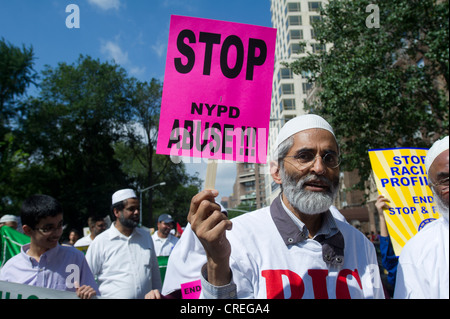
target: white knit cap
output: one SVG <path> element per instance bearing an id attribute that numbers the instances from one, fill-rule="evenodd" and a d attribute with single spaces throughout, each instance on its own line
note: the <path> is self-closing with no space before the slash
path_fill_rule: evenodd
<path id="1" fill-rule="evenodd" d="M 313 114 L 309 114 L 303 115 L 297 117 L 290 120 L 283 126 L 278 135 L 276 143 L 276 148 L 280 147 L 280 144 L 293 135 L 301 131 L 317 128 L 327 130 L 335 136 L 332 128 L 328 122 L 321 117 L 317 115 Z"/>
<path id="2" fill-rule="evenodd" d="M 136 194 L 133 189 L 123 189 L 116 192 L 112 195 L 112 202 L 113 206 L 114 204 L 130 198 L 137 198 Z"/>
<path id="3" fill-rule="evenodd" d="M 18 217 L 13 215 L 5 215 L 0 218 L 0 223 L 13 222 L 18 222 Z"/>
<path id="4" fill-rule="evenodd" d="M 428 173 L 429 169 L 436 158 L 438 156 L 444 151 L 449 149 L 449 136 L 447 136 L 442 139 L 437 141 L 436 141 L 428 151 L 427 154 L 425 161 L 425 166 Z"/>

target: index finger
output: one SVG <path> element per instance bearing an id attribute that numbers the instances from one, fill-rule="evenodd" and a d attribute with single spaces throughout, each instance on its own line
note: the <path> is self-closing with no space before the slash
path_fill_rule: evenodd
<path id="1" fill-rule="evenodd" d="M 219 211 L 221 210 L 220 206 L 215 203 L 215 199 L 218 195 L 218 191 L 216 190 L 204 190 L 194 196 L 191 201 L 188 217 L 188 219 L 189 223 L 193 215 L 195 215 L 201 203 L 205 200 L 207 200 L 216 205 L 217 205 Z"/>

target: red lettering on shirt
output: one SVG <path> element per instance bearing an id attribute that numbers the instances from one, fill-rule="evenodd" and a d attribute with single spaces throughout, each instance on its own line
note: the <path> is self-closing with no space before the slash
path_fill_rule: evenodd
<path id="1" fill-rule="evenodd" d="M 283 275 L 287 277 L 289 281 L 291 290 L 291 295 L 290 299 L 301 299 L 304 293 L 305 287 L 302 278 L 297 274 L 289 270 L 262 270 L 262 276 L 266 279 L 267 299 L 286 299 L 284 293 L 283 282 L 282 277 Z"/>
<path id="2" fill-rule="evenodd" d="M 353 271 L 349 269 L 344 269 L 339 272 L 336 287 L 336 298 L 339 299 L 351 299 L 351 298 L 347 282 L 347 276 L 350 275 L 354 277 L 357 281 L 359 285 L 359 286 L 362 290 L 362 285 L 360 277 L 358 272 L 356 268 L 354 271 Z"/>
<path id="3" fill-rule="evenodd" d="M 286 269 L 279 269 L 277 270 L 263 270 L 261 274 L 266 280 L 266 293 L 268 299 L 286 299 L 283 281 L 283 276 L 288 280 L 291 292 L 291 295 L 289 299 L 301 299 L 305 292 L 305 285 L 301 276 L 294 272 Z M 309 269 L 308 274 L 312 280 L 312 286 L 315 299 L 328 299 L 328 287 L 327 283 L 328 271 L 327 269 Z M 336 284 L 336 299 L 350 299 L 351 297 L 347 280 L 349 275 L 355 278 L 361 290 L 362 290 L 362 284 L 359 274 L 357 270 L 344 269 L 339 272 Z"/>
<path id="4" fill-rule="evenodd" d="M 309 269 L 308 272 L 312 279 L 314 293 L 315 299 L 328 299 L 328 295 L 326 279 L 328 275 L 328 270 L 320 269 Z"/>

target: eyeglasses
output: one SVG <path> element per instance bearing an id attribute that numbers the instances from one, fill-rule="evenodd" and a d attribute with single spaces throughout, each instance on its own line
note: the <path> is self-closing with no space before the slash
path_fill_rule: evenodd
<path id="1" fill-rule="evenodd" d="M 285 156 L 287 157 L 291 157 L 295 159 L 298 164 L 304 168 L 308 168 L 314 165 L 315 162 L 317 157 L 323 158 L 322 159 L 323 163 L 329 168 L 333 168 L 332 169 L 336 168 L 340 165 L 341 161 L 339 156 L 335 153 L 329 152 L 324 155 L 325 156 L 315 155 L 313 152 L 309 151 L 300 151 L 297 155 L 291 156 Z"/>
<path id="2" fill-rule="evenodd" d="M 140 208 L 138 207 L 133 206 L 125 208 L 127 210 L 132 213 L 134 213 L 137 209 L 139 212 Z"/>
<path id="3" fill-rule="evenodd" d="M 449 177 L 442 179 L 439 181 L 435 183 L 430 183 L 430 185 L 436 187 L 441 186 L 442 188 L 442 190 L 448 189 L 449 187 Z"/>
<path id="4" fill-rule="evenodd" d="M 36 228 L 34 229 L 38 230 L 45 235 L 62 229 L 63 227 L 63 221 L 61 221 L 56 227 L 52 226 L 47 226 L 40 228 Z"/>

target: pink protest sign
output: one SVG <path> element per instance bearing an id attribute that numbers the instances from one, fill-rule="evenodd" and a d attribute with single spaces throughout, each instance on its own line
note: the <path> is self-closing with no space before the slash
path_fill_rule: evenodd
<path id="1" fill-rule="evenodd" d="M 196 280 L 198 281 L 193 281 L 188 283 L 182 284 L 181 285 L 182 299 L 199 299 L 201 292 L 201 280 Z"/>
<path id="2" fill-rule="evenodd" d="M 177 16 L 172 16 L 171 20 L 158 137 L 157 154 L 207 158 L 258 163 L 265 163 L 267 156 L 267 141 L 268 137 L 276 35 L 276 29 L 250 25 L 205 19 Z"/>

